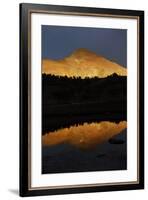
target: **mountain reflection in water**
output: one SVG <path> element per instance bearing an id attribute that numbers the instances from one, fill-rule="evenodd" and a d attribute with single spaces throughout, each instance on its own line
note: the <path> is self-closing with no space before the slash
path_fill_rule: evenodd
<path id="1" fill-rule="evenodd" d="M 50 132 L 42 136 L 42 144 L 45 146 L 51 146 L 64 143 L 67 143 L 74 146 L 79 148 L 80 149 L 91 149 L 96 147 L 97 145 L 102 143 L 106 141 L 114 136 L 118 134 L 122 131 L 127 127 L 127 123 L 126 121 L 122 121 L 118 123 L 106 121 L 101 121 L 103 122 L 95 123 L 84 123 L 83 125 L 73 126 L 72 126 L 68 128 L 59 129 L 59 130 L 52 132 Z"/>

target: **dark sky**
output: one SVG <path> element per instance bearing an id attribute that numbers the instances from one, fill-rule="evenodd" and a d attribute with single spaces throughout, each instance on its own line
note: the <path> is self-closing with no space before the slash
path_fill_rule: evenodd
<path id="1" fill-rule="evenodd" d="M 42 58 L 56 59 L 60 59 L 70 54 L 75 50 L 79 48 L 86 48 L 94 52 L 120 64 L 126 67 L 127 65 L 127 30 L 123 29 L 112 29 L 98 28 L 76 27 L 56 26 L 42 25 Z"/>

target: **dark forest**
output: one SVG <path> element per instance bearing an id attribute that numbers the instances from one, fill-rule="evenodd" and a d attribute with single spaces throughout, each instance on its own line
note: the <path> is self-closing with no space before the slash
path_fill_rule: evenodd
<path id="1" fill-rule="evenodd" d="M 83 79 L 80 77 L 71 77 L 73 78 L 66 77 L 42 74 L 42 134 L 45 134 L 47 132 L 56 130 L 60 128 L 68 127 L 75 124 L 81 124 L 85 122 L 92 122 L 105 120 L 109 121 L 113 121 L 117 122 L 122 120 L 126 120 L 127 100 L 127 76 L 118 76 L 117 74 L 113 74 L 105 78 L 100 78 L 96 77 Z"/>

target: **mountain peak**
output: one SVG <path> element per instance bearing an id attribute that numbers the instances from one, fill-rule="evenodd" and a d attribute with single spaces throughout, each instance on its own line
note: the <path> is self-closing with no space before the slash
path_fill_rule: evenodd
<path id="1" fill-rule="evenodd" d="M 69 57 L 84 57 L 95 56 L 96 58 L 97 54 L 85 48 L 78 48 L 80 49 L 76 49 Z"/>
<path id="2" fill-rule="evenodd" d="M 79 48 L 77 49 L 72 53 L 76 55 L 79 54 L 95 54 L 96 55 L 94 52 L 85 48 Z"/>
<path id="3" fill-rule="evenodd" d="M 76 77 L 80 76 L 81 78 L 90 77 L 96 77 L 94 76 L 101 78 L 109 76 L 112 74 L 116 73 L 120 76 L 126 76 L 127 74 L 127 69 L 122 66 L 99 55 L 87 49 L 83 48 L 78 48 L 80 49 L 75 50 L 72 54 L 66 57 L 61 60 L 56 60 L 46 59 L 42 61 L 42 73 L 54 75 L 72 77 Z"/>

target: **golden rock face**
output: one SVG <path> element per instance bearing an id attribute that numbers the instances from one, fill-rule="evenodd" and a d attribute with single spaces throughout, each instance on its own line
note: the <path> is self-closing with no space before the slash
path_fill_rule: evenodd
<path id="1" fill-rule="evenodd" d="M 127 123 L 128 122 L 124 121 L 117 123 L 106 121 L 101 121 L 103 122 L 95 123 L 89 123 L 91 124 L 86 123 L 82 124 L 84 125 L 72 126 L 68 128 L 59 129 L 59 130 L 52 132 L 50 132 L 42 136 L 42 144 L 46 146 L 50 146 L 59 144 L 63 143 L 67 143 L 75 146 L 79 148 L 84 150 L 87 149 L 92 149 L 96 147 L 97 145 L 106 141 L 114 136 L 118 134 L 122 131 L 127 127 Z"/>
<path id="2" fill-rule="evenodd" d="M 78 49 L 69 56 L 61 60 L 54 60 L 46 59 L 42 60 L 42 73 L 60 76 L 75 77 L 79 77 L 83 78 L 90 77 L 88 78 L 96 77 L 103 78 L 115 73 L 121 76 L 126 76 L 127 74 L 127 69 L 120 65 L 107 59 L 92 52 L 86 49 Z"/>

